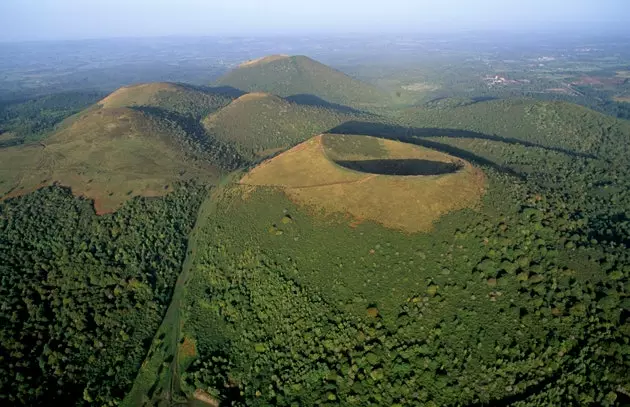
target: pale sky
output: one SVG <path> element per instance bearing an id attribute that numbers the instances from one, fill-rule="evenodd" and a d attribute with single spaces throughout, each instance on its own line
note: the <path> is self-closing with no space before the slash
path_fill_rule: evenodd
<path id="1" fill-rule="evenodd" d="M 551 29 L 558 25 L 575 27 L 577 23 L 588 23 L 590 31 L 597 27 L 630 27 L 630 0 L 0 0 L 0 41 L 42 40 L 183 35 L 228 35 L 340 33 L 386 33 L 399 32 L 454 31 L 472 29 Z"/>

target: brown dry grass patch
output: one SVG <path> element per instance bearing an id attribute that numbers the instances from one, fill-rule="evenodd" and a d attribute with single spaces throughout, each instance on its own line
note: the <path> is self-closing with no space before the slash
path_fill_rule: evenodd
<path id="1" fill-rule="evenodd" d="M 4 132 L 4 133 L 0 133 L 0 141 L 7 141 L 11 140 L 15 138 L 15 135 L 11 132 Z M 1 129 L 0 131 L 1 132 Z"/>
<path id="2" fill-rule="evenodd" d="M 401 87 L 405 90 L 416 92 L 431 92 L 436 90 L 440 88 L 440 87 L 434 84 L 425 82 L 415 82 Z"/>
<path id="3" fill-rule="evenodd" d="M 209 394 L 205 391 L 201 389 L 197 389 L 193 394 L 194 399 L 195 399 L 211 407 L 219 407 L 220 405 L 220 401 Z"/>
<path id="4" fill-rule="evenodd" d="M 630 96 L 616 96 L 612 99 L 617 102 L 621 102 L 630 103 Z"/>
<path id="5" fill-rule="evenodd" d="M 128 86 L 120 88 L 97 103 L 106 108 L 116 108 L 137 105 L 148 105 L 154 102 L 156 95 L 161 91 L 177 92 L 182 91 L 180 87 L 174 84 L 168 83 L 157 82 L 155 83 L 150 83 Z"/>
<path id="6" fill-rule="evenodd" d="M 197 355 L 196 346 L 194 341 L 187 337 L 184 337 L 184 341 L 183 342 L 180 346 L 180 353 L 183 358 L 192 358 L 196 356 Z"/>
<path id="7" fill-rule="evenodd" d="M 162 196 L 173 190 L 169 186 L 177 182 L 193 178 L 209 181 L 215 180 L 219 170 L 209 165 L 190 165 L 181 151 L 169 144 L 169 134 L 161 134 L 151 126 L 150 122 L 142 113 L 126 108 L 107 109 L 101 108 L 74 117 L 56 133 L 39 144 L 0 149 L 0 200 L 26 194 L 46 185 L 59 184 L 70 188 L 75 195 L 93 199 L 96 212 L 102 214 L 115 211 L 127 200 L 137 196 Z"/>
<path id="8" fill-rule="evenodd" d="M 274 61 L 289 58 L 289 56 L 284 54 L 278 54 L 276 55 L 272 55 L 259 58 L 251 60 L 241 63 L 238 67 L 240 68 L 245 67 L 249 67 L 265 63 L 273 62 Z"/>
<path id="9" fill-rule="evenodd" d="M 387 159 L 420 159 L 460 164 L 461 168 L 453 173 L 438 175 L 403 176 L 371 174 L 350 170 L 339 166 L 328 157 L 322 145 L 322 137 L 348 137 L 344 136 L 325 135 L 315 137 L 278 156 L 264 162 L 244 176 L 240 181 L 241 185 L 264 187 L 279 187 L 290 199 L 299 204 L 327 214 L 338 213 L 349 214 L 356 221 L 370 220 L 388 227 L 412 233 L 431 230 L 433 223 L 447 212 L 476 206 L 485 190 L 485 178 L 484 173 L 467 162 L 440 152 L 391 140 L 377 139 L 387 154 Z M 358 136 L 372 141 L 372 137 Z"/>
<path id="10" fill-rule="evenodd" d="M 234 100 L 232 103 L 244 102 L 257 100 L 266 98 L 270 97 L 274 97 L 271 94 L 262 92 L 250 92 L 252 93 L 247 93 Z"/>

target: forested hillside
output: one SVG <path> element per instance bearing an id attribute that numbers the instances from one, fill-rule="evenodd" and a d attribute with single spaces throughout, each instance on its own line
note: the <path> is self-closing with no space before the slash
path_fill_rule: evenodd
<path id="1" fill-rule="evenodd" d="M 229 86 L 247 92 L 265 92 L 284 97 L 292 97 L 298 100 L 308 101 L 312 104 L 337 104 L 345 106 L 364 108 L 379 106 L 387 102 L 388 97 L 387 93 L 371 85 L 362 82 L 304 56 L 274 56 L 244 63 L 218 80 L 217 84 L 221 86 Z"/>
<path id="2" fill-rule="evenodd" d="M 87 92 L 69 92 L 37 97 L 26 100 L 8 101 L 0 102 L 0 148 L 8 146 L 21 144 L 25 142 L 34 141 L 44 136 L 53 129 L 55 125 L 75 113 L 87 107 L 103 97 L 103 93 L 85 91 Z"/>
<path id="3" fill-rule="evenodd" d="M 66 188 L 48 187 L 23 197 L 0 202 L 0 390 L 0 403 L 4 405 L 116 405 L 130 388 L 153 336 L 169 303 L 172 290 L 184 259 L 187 237 L 195 220 L 197 208 L 204 196 L 204 190 L 193 185 L 181 186 L 165 198 L 138 198 L 128 202 L 114 214 L 97 217 L 89 201 L 74 197 Z"/>
<path id="4" fill-rule="evenodd" d="M 449 406 L 505 405 L 531 407 L 542 405 L 623 405 L 630 401 L 630 259 L 626 248 L 630 241 L 627 216 L 630 166 L 621 158 L 630 144 L 626 124 L 571 104 L 500 101 L 446 104 L 407 111 L 404 125 L 365 122 L 346 123 L 331 131 L 380 136 L 432 148 L 470 161 L 485 171 L 489 185 L 481 207 L 445 215 L 430 233 L 407 235 L 366 222 L 325 215 L 315 207 L 302 207 L 280 188 L 228 188 L 201 234 L 207 243 L 199 248 L 188 291 L 182 342 L 195 344 L 182 363 L 186 394 L 233 405 L 410 405 Z"/>
<path id="5" fill-rule="evenodd" d="M 584 219 L 584 233 L 598 241 L 604 240 L 622 244 L 630 243 L 630 231 L 627 214 L 630 209 L 630 167 L 627 158 L 630 153 L 630 123 L 607 116 L 579 106 L 562 102 L 508 101 L 490 101 L 452 108 L 433 107 L 408 110 L 405 117 L 411 127 L 404 130 L 406 134 L 419 142 L 439 148 L 464 151 L 503 169 L 519 175 L 542 190 L 553 190 L 557 200 L 548 204 L 553 208 L 566 208 L 570 217 Z"/>
<path id="6" fill-rule="evenodd" d="M 277 55 L 244 63 L 219 80 L 222 87 L 214 88 L 164 82 L 126 86 L 105 97 L 91 92 L 44 97 L 0 106 L 0 405 L 245 406 L 570 406 L 630 406 L 630 123 L 574 104 L 528 99 L 441 98 L 399 110 L 389 105 L 387 93 L 305 57 Z M 489 78 L 478 86 L 519 86 L 527 83 Z M 423 82 L 409 82 L 407 92 L 422 92 Z"/>
<path id="7" fill-rule="evenodd" d="M 555 207 L 555 194 L 512 183 L 512 178 L 489 170 L 492 187 L 480 212 L 467 211 L 446 216 L 433 233 L 408 236 L 367 223 L 349 227 L 343 218 L 324 219 L 300 209 L 277 192 L 269 190 L 241 193 L 234 191 L 218 204 L 221 209 L 202 231 L 206 244 L 200 249 L 188 291 L 183 341 L 193 344 L 194 359 L 184 377 L 189 396 L 199 389 L 224 403 L 238 405 L 419 405 L 441 406 L 450 405 L 614 405 L 628 391 L 630 290 L 626 247 L 610 241 L 603 249 L 584 232 L 584 220 L 574 218 L 563 208 Z M 182 361 L 184 368 L 190 363 L 190 356 Z"/>
<path id="8" fill-rule="evenodd" d="M 273 95 L 260 93 L 251 93 L 240 97 L 226 107 L 206 117 L 203 121 L 203 125 L 209 136 L 229 145 L 233 145 L 242 156 L 251 160 L 283 149 L 305 140 L 310 137 L 329 130 L 349 120 L 365 118 L 370 116 L 356 112 L 340 111 L 333 108 L 298 104 Z"/>
<path id="9" fill-rule="evenodd" d="M 613 156 L 621 156 L 627 153 L 630 122 L 616 119 L 568 102 L 543 102 L 529 99 L 497 100 L 478 102 L 462 99 L 445 99 L 416 108 L 407 109 L 403 115 L 405 122 L 417 128 L 426 128 L 455 129 L 473 131 L 490 136 L 498 136 L 511 139 L 516 142 L 534 143 L 547 147 L 560 148 L 574 152 L 609 158 Z"/>
<path id="10" fill-rule="evenodd" d="M 225 88 L 212 88 L 172 83 L 147 83 L 120 88 L 99 102 L 105 108 L 141 106 L 164 110 L 186 117 L 191 117 L 197 120 L 227 105 L 231 100 L 243 94 L 235 89 Z"/>

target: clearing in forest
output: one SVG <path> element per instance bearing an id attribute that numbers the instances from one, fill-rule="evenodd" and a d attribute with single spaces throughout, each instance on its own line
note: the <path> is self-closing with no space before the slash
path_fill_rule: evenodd
<path id="1" fill-rule="evenodd" d="M 262 163 L 243 177 L 239 183 L 249 186 L 281 188 L 294 202 L 327 214 L 336 213 L 350 214 L 354 222 L 368 220 L 411 233 L 430 230 L 437 219 L 448 212 L 474 206 L 478 203 L 485 189 L 485 177 L 482 171 L 465 161 L 440 152 L 401 142 L 370 137 L 326 134 L 314 137 L 279 155 Z"/>

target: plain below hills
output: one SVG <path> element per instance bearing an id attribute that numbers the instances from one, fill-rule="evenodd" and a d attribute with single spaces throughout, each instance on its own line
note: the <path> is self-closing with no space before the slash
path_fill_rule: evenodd
<path id="1" fill-rule="evenodd" d="M 389 97 L 387 93 L 369 84 L 360 81 L 305 56 L 273 55 L 244 63 L 222 77 L 217 83 L 222 86 L 229 86 L 247 92 L 265 92 L 288 98 L 304 104 L 327 105 L 332 104 L 364 109 L 368 109 L 381 106 L 387 103 Z"/>

